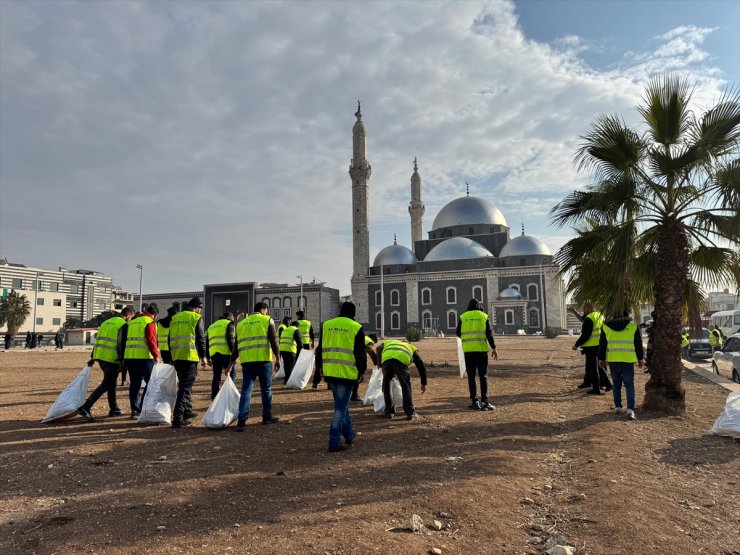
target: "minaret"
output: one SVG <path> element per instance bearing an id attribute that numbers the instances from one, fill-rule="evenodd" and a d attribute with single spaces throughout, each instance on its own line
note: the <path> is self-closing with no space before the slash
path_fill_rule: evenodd
<path id="1" fill-rule="evenodd" d="M 418 170 L 417 160 L 415 157 L 414 162 L 414 171 L 411 177 L 411 200 L 408 209 L 411 219 L 411 249 L 413 250 L 416 242 L 422 240 L 423 228 L 422 222 L 425 211 L 425 207 L 422 201 L 421 194 L 421 179 Z"/>
<path id="2" fill-rule="evenodd" d="M 353 127 L 353 156 L 349 170 L 352 183 L 353 251 L 353 267 L 352 280 L 364 280 L 368 277 L 369 261 L 369 219 L 368 184 L 371 173 L 371 167 L 366 158 L 366 130 L 363 122 L 359 100 L 356 115 L 357 119 Z M 367 322 L 368 309 L 367 286 L 366 281 L 364 285 L 352 283 L 352 296 L 357 308 L 356 318 L 358 322 Z"/>

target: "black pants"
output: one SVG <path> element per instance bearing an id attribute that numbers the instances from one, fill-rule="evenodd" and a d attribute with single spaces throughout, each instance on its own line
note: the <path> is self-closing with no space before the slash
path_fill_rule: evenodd
<path id="1" fill-rule="evenodd" d="M 131 411 L 139 413 L 142 407 L 147 388 L 145 387 L 140 400 L 139 397 L 139 391 L 143 382 L 149 383 L 154 364 L 154 359 L 126 359 L 125 364 L 130 374 L 129 396 Z"/>
<path id="2" fill-rule="evenodd" d="M 283 367 L 285 376 L 283 380 L 285 385 L 287 384 L 296 362 L 296 354 L 291 352 L 285 351 L 281 351 L 280 354 L 282 358 Z"/>
<path id="3" fill-rule="evenodd" d="M 411 416 L 414 412 L 410 376 L 407 366 L 394 359 L 391 359 L 382 364 L 383 379 L 382 383 L 382 387 L 385 403 L 385 414 L 395 414 L 395 408 L 391 393 L 391 381 L 393 377 L 397 378 L 401 386 L 404 412 L 407 416 Z"/>
<path id="4" fill-rule="evenodd" d="M 89 411 L 101 396 L 107 392 L 108 404 L 110 410 L 118 409 L 116 397 L 117 380 L 120 369 L 120 365 L 117 363 L 98 361 L 103 373 L 103 380 L 99 386 L 94 390 L 82 406 Z"/>
<path id="5" fill-rule="evenodd" d="M 601 387 L 606 387 L 612 385 L 604 369 L 598 367 L 598 345 L 591 347 L 581 347 L 585 358 L 585 370 L 583 382 L 586 387 L 591 387 L 595 392 Z"/>
<path id="6" fill-rule="evenodd" d="M 192 389 L 197 373 L 197 366 L 198 362 L 184 361 L 175 361 L 174 364 L 178 379 L 178 386 L 177 395 L 173 412 L 174 413 L 173 420 L 181 422 L 184 420 L 184 414 L 190 410 L 192 405 Z"/>
<path id="7" fill-rule="evenodd" d="M 222 372 L 229 364 L 231 356 L 217 353 L 210 357 L 213 367 L 213 374 L 211 388 L 211 399 L 214 399 L 220 389 Z M 230 374 L 232 380 L 236 380 L 236 370 L 235 365 L 233 365 Z"/>
<path id="8" fill-rule="evenodd" d="M 169 351 L 164 350 L 160 350 L 160 354 L 162 359 L 162 362 L 166 364 L 172 364 L 172 359 L 171 352 Z"/>
<path id="9" fill-rule="evenodd" d="M 358 393 L 360 383 L 358 378 L 353 388 L 351 399 L 352 400 L 358 400 L 359 398 Z"/>
<path id="10" fill-rule="evenodd" d="M 480 382 L 481 400 L 483 403 L 488 402 L 488 383 L 487 379 L 488 361 L 488 351 L 480 352 L 468 352 L 464 353 L 464 357 L 468 379 L 470 399 L 477 402 L 476 377 L 477 373 Z"/>
<path id="11" fill-rule="evenodd" d="M 123 385 L 126 381 L 127 374 L 128 370 L 126 365 L 124 364 L 121 369 L 121 385 Z"/>

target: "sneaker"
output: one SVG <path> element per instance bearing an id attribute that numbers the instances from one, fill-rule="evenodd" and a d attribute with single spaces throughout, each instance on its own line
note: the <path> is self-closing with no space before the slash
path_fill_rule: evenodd
<path id="1" fill-rule="evenodd" d="M 340 444 L 337 446 L 330 446 L 328 449 L 329 452 L 339 452 L 347 450 L 348 448 L 347 446 Z"/>
<path id="2" fill-rule="evenodd" d="M 187 419 L 185 420 L 173 420 L 172 423 L 172 427 L 175 428 L 187 427 L 192 425 L 192 421 Z"/>
<path id="3" fill-rule="evenodd" d="M 386 413 L 385 415 L 384 413 L 384 418 L 391 420 L 394 419 L 395 415 L 394 413 Z"/>
<path id="4" fill-rule="evenodd" d="M 279 421 L 279 417 L 273 416 L 269 418 L 263 418 L 262 423 L 264 425 L 277 423 Z"/>
<path id="5" fill-rule="evenodd" d="M 363 400 L 357 396 L 349 398 L 351 399 L 349 400 L 353 402 L 359 402 Z"/>
<path id="6" fill-rule="evenodd" d="M 598 390 L 594 390 L 592 389 L 586 392 L 589 395 L 601 395 L 603 394 L 600 389 Z"/>
<path id="7" fill-rule="evenodd" d="M 605 392 L 609 392 L 613 390 L 613 386 L 610 384 L 609 384 L 605 386 L 604 389 Z"/>
<path id="8" fill-rule="evenodd" d="M 122 416 L 123 414 L 122 410 L 119 408 L 115 408 L 110 410 L 109 411 L 108 416 L 111 417 L 115 417 Z"/>
<path id="9" fill-rule="evenodd" d="M 246 419 L 238 419 L 237 424 L 236 431 L 239 432 L 244 432 L 246 429 Z"/>
<path id="10" fill-rule="evenodd" d="M 628 419 L 629 418 L 630 420 L 634 420 L 637 418 L 633 409 L 627 409 L 626 414 Z"/>
<path id="11" fill-rule="evenodd" d="M 345 437 L 345 443 L 347 446 L 351 446 L 355 443 L 358 434 L 354 434 L 356 435 L 351 439 L 346 439 Z"/>
<path id="12" fill-rule="evenodd" d="M 131 416 L 130 414 L 130 419 L 135 420 L 140 416 L 140 411 L 132 411 Z"/>
<path id="13" fill-rule="evenodd" d="M 496 407 L 494 405 L 487 401 L 486 401 L 481 404 L 481 410 L 487 410 L 485 411 L 495 410 Z"/>
<path id="14" fill-rule="evenodd" d="M 184 413 L 184 418 L 187 419 L 193 419 L 198 416 L 198 413 L 194 411 L 190 410 L 189 410 Z"/>
<path id="15" fill-rule="evenodd" d="M 469 406 L 469 409 L 476 410 L 481 410 L 481 405 L 479 401 L 475 400 L 474 402 L 473 400 Z"/>
<path id="16" fill-rule="evenodd" d="M 84 406 L 81 407 L 77 409 L 77 413 L 81 416 L 88 422 L 95 422 L 95 418 L 92 415 L 89 409 L 88 409 Z"/>
<path id="17" fill-rule="evenodd" d="M 619 415 L 623 415 L 627 412 L 626 411 L 624 408 L 620 407 L 615 407 L 614 410 L 615 414 Z"/>
<path id="18" fill-rule="evenodd" d="M 414 420 L 418 420 L 419 418 L 418 414 L 415 412 L 411 414 L 406 416 L 406 419 L 410 421 Z"/>
<path id="19" fill-rule="evenodd" d="M 317 389 L 318 385 L 319 384 L 312 384 L 312 389 Z"/>

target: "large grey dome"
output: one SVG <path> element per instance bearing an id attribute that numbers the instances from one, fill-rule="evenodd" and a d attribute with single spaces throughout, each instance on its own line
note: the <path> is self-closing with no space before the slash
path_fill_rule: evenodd
<path id="1" fill-rule="evenodd" d="M 455 260 L 485 257 L 493 257 L 492 253 L 479 243 L 470 239 L 463 237 L 454 237 L 445 240 L 437 245 L 428 253 L 424 259 L 425 262 L 436 261 Z"/>
<path id="2" fill-rule="evenodd" d="M 501 211 L 492 204 L 484 199 L 478 197 L 466 196 L 454 200 L 443 207 L 437 215 L 432 226 L 432 230 L 460 225 L 491 224 L 507 226 L 506 221 Z"/>
<path id="3" fill-rule="evenodd" d="M 540 240 L 534 237 L 525 235 L 522 235 L 510 240 L 502 249 L 499 255 L 500 258 L 516 256 L 543 255 L 551 255 L 549 248 Z"/>
<path id="4" fill-rule="evenodd" d="M 373 265 L 374 266 L 400 264 L 416 264 L 418 260 L 412 251 L 406 247 L 398 244 L 393 244 L 382 249 L 375 258 Z"/>
<path id="5" fill-rule="evenodd" d="M 515 288 L 507 288 L 499 291 L 499 299 L 503 300 L 508 299 L 521 299 L 522 297 L 519 291 Z"/>

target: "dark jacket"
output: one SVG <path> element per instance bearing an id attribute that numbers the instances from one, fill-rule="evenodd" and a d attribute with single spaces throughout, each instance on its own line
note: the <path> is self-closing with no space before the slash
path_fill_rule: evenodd
<path id="1" fill-rule="evenodd" d="M 582 319 L 583 324 L 581 329 L 581 333 L 575 344 L 576 347 L 580 347 L 584 343 L 589 340 L 593 332 L 593 321 L 585 315 Z"/>
<path id="2" fill-rule="evenodd" d="M 367 369 L 367 355 L 365 343 L 365 337 L 364 330 L 360 328 L 355 337 L 353 351 L 355 362 L 355 366 L 358 371 L 358 379 L 363 376 Z M 315 352 L 315 357 L 316 371 L 321 372 L 323 368 L 322 353 L 322 344 L 320 340 Z M 326 383 L 341 383 L 339 382 L 354 384 L 357 380 L 349 380 L 340 378 L 324 376 Z"/>
<path id="3" fill-rule="evenodd" d="M 632 319 L 629 317 L 622 317 L 604 322 L 604 325 L 615 331 L 622 331 Z M 638 361 L 643 360 L 644 358 L 644 354 L 642 340 L 639 328 L 637 328 L 634 335 L 634 346 Z M 606 360 L 607 341 L 603 326 L 602 329 L 598 351 L 598 360 Z"/>

